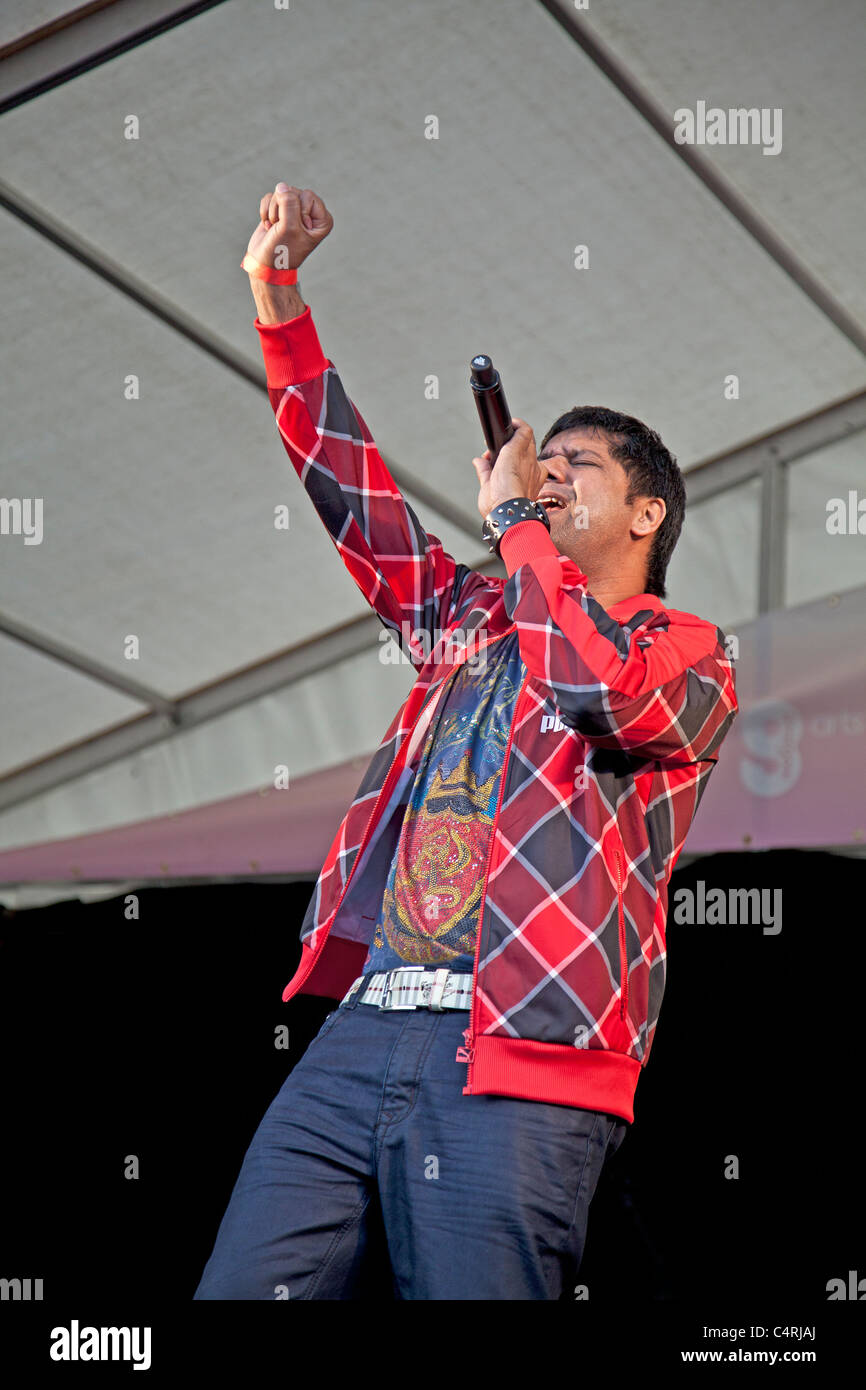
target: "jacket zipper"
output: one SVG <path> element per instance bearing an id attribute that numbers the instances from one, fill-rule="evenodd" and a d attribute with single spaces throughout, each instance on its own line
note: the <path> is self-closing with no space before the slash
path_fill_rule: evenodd
<path id="1" fill-rule="evenodd" d="M 619 850 L 615 850 L 615 854 L 617 869 L 617 894 L 621 990 L 620 1016 L 623 1020 L 626 1016 L 628 999 L 628 977 L 624 909 L 622 889 L 621 859 Z"/>
<path id="2" fill-rule="evenodd" d="M 473 985 L 469 1027 L 463 1031 L 464 1045 L 458 1048 L 455 1060 L 468 1063 L 467 1082 L 464 1092 L 471 1093 L 475 1051 L 474 1040 L 477 1023 L 477 975 L 481 941 L 481 930 L 496 829 L 504 794 L 508 762 L 514 735 L 516 718 L 521 698 L 531 673 L 527 670 L 516 699 L 501 773 L 495 814 L 491 828 L 490 843 L 487 854 L 483 887 L 478 911 L 475 957 L 473 968 Z M 504 633 L 486 645 L 499 640 L 510 633 Z"/>
<path id="3" fill-rule="evenodd" d="M 319 955 L 329 934 L 330 929 L 351 884 L 354 873 L 362 858 L 393 768 L 402 747 L 393 756 L 368 821 L 353 864 L 337 903 L 333 909 L 327 924 L 321 928 L 322 935 L 320 943 L 310 960 L 307 968 L 297 981 L 296 994 L 315 966 Z"/>

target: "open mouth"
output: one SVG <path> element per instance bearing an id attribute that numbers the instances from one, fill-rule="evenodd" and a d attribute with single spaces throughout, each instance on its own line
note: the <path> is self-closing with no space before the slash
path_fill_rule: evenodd
<path id="1" fill-rule="evenodd" d="M 559 498 L 550 496 L 543 496 L 538 499 L 542 506 L 549 512 L 557 510 L 566 510 L 567 508 L 565 501 Z"/>

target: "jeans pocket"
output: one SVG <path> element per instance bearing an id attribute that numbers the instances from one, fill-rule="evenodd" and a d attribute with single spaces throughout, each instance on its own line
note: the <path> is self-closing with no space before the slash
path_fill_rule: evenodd
<path id="1" fill-rule="evenodd" d="M 605 1162 L 616 1153 L 626 1136 L 630 1127 L 629 1123 L 620 1117 L 608 1116 L 610 1124 L 610 1132 L 605 1151 Z"/>
<path id="2" fill-rule="evenodd" d="M 328 1014 L 325 1018 L 319 1030 L 312 1040 L 309 1046 L 322 1039 L 331 1031 L 340 1015 L 339 1007 Z"/>

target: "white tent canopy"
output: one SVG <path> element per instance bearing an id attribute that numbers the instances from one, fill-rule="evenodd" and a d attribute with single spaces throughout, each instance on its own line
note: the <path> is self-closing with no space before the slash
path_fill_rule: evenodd
<path id="1" fill-rule="evenodd" d="M 117 0 L 96 10 L 49 0 L 7 0 L 2 19 L 2 258 L 8 322 L 3 394 L 3 498 L 42 499 L 42 536 L 32 545 L 11 523 L 0 538 L 0 666 L 4 717 L 0 777 L 0 851 L 169 816 L 272 785 L 274 766 L 288 764 L 293 787 L 323 769 L 369 756 L 411 681 L 411 668 L 381 663 L 380 628 L 348 577 L 285 456 L 265 393 L 251 294 L 239 265 L 263 195 L 280 177 L 322 193 L 336 229 L 300 274 L 323 344 L 420 519 L 465 564 L 485 563 L 471 459 L 482 444 L 467 379 L 469 357 L 485 350 L 501 369 L 511 408 L 542 432 L 574 403 L 607 403 L 654 424 L 687 472 L 691 510 L 669 572 L 669 603 L 737 630 L 767 612 L 854 590 L 866 582 L 866 536 L 827 533 L 829 499 L 866 496 L 866 291 L 860 273 L 864 191 L 857 164 L 866 124 L 860 68 L 862 7 L 853 0 L 746 1 L 618 0 L 586 9 L 535 1 L 297 0 L 288 8 L 242 0 L 199 8 Z M 676 145 L 674 112 L 698 106 L 782 111 L 782 150 L 767 156 L 759 145 Z M 17 881 L 3 901 L 45 901 L 70 889 Z M 290 505 L 288 532 L 272 524 L 279 503 Z"/>

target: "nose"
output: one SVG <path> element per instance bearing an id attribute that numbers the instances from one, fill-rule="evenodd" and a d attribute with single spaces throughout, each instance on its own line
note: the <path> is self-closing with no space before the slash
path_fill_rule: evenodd
<path id="1" fill-rule="evenodd" d="M 543 460 L 544 465 L 547 471 L 547 475 L 548 479 L 563 483 L 567 482 L 568 474 L 568 462 L 564 455 L 556 454 L 548 457 Z"/>

